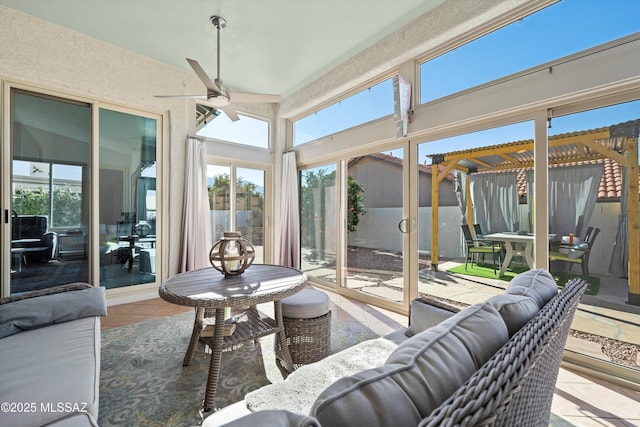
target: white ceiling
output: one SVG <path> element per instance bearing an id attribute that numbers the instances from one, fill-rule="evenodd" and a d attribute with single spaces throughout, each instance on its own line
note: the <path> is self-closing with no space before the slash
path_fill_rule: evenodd
<path id="1" fill-rule="evenodd" d="M 213 78 L 216 73 L 216 30 L 209 20 L 210 15 L 220 15 L 228 21 L 221 35 L 221 79 L 232 89 L 239 91 L 281 94 L 285 97 L 318 78 L 346 60 L 446 1 L 444 0 L 128 0 L 0 0 L 0 4 L 79 32 L 185 70 L 191 71 L 185 57 L 196 59 Z"/>

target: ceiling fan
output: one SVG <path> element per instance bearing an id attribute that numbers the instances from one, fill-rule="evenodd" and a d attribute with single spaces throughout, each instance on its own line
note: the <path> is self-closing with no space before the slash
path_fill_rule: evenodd
<path id="1" fill-rule="evenodd" d="M 207 91 L 206 95 L 173 95 L 155 96 L 161 98 L 195 98 L 206 99 L 211 106 L 221 110 L 233 121 L 240 120 L 231 102 L 254 102 L 277 103 L 281 99 L 279 95 L 262 94 L 231 91 L 225 86 L 220 78 L 220 31 L 226 27 L 227 23 L 225 19 L 219 16 L 214 15 L 210 17 L 210 22 L 217 28 L 217 75 L 216 79 L 212 81 L 197 61 L 192 59 L 186 58 L 187 61 L 192 68 L 206 87 Z"/>

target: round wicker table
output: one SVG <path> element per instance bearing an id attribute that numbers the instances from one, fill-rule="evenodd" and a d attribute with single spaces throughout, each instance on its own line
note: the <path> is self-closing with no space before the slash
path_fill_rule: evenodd
<path id="1" fill-rule="evenodd" d="M 282 362 L 289 371 L 293 368 L 293 362 L 287 346 L 280 300 L 296 293 L 304 288 L 307 278 L 306 274 L 296 269 L 276 265 L 254 264 L 242 274 L 226 277 L 214 268 L 206 268 L 182 273 L 166 279 L 159 288 L 159 296 L 170 303 L 196 308 L 194 327 L 189 345 L 183 363 L 186 367 L 191 361 L 197 342 L 202 339 L 212 350 L 204 402 L 204 411 L 212 410 L 218 380 L 222 351 L 239 343 L 275 333 L 283 349 Z M 225 311 L 226 307 L 245 310 L 237 318 L 235 331 L 229 336 L 224 335 Z M 202 338 L 201 333 L 205 316 L 215 318 L 213 337 Z M 256 309 L 256 304 L 274 302 L 274 319 Z"/>

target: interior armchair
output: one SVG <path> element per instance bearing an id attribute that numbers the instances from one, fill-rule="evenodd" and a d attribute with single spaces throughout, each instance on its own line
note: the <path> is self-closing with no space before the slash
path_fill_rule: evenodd
<path id="1" fill-rule="evenodd" d="M 40 215 L 19 215 L 14 211 L 12 214 L 12 234 L 11 247 L 14 252 L 19 252 L 24 258 L 30 262 L 36 261 L 49 262 L 55 255 L 57 243 L 57 233 L 48 231 L 48 221 L 46 216 Z"/>
<path id="2" fill-rule="evenodd" d="M 596 238 L 600 231 L 600 229 L 596 227 L 588 227 L 587 231 L 582 242 L 578 242 L 574 244 L 559 242 L 555 242 L 551 245 L 549 255 L 550 261 L 554 261 L 568 263 L 570 267 L 576 264 L 581 265 L 583 279 L 588 282 L 589 280 L 589 270 L 588 268 L 590 252 L 592 248 Z"/>

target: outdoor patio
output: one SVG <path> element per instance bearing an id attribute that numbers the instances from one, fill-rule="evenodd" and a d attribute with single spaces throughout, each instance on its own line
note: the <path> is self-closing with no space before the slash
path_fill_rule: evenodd
<path id="1" fill-rule="evenodd" d="M 567 345 L 567 349 L 605 361 L 610 361 L 636 369 L 640 369 L 640 324 L 638 320 L 640 307 L 626 304 L 628 288 L 626 279 L 607 276 L 601 276 L 599 289 L 596 295 L 584 295 L 573 322 L 571 335 Z M 478 303 L 498 294 L 503 293 L 509 282 L 498 277 L 493 279 L 449 272 L 453 267 L 464 266 L 464 259 L 452 260 L 440 260 L 438 271 L 431 271 L 429 256 L 421 256 L 418 289 L 419 294 L 443 300 L 455 305 L 463 306 Z M 402 255 L 392 252 L 350 247 L 348 254 L 347 288 L 392 301 L 403 301 Z M 303 269 L 312 277 L 335 280 L 335 263 L 309 263 L 309 257 L 303 257 Z"/>

